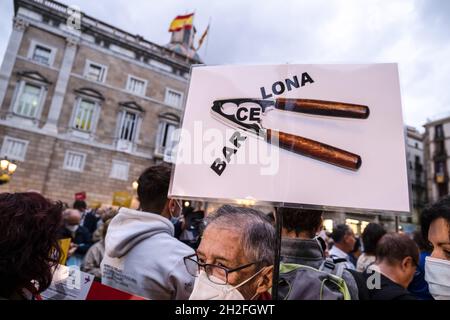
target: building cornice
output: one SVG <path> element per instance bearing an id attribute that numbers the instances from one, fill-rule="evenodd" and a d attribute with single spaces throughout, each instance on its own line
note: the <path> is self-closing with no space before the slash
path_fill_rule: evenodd
<path id="1" fill-rule="evenodd" d="M 9 120 L 0 119 L 0 126 L 10 127 L 20 131 L 24 131 L 42 135 L 64 141 L 76 143 L 105 150 L 123 154 L 140 158 L 145 159 L 151 160 L 155 157 L 150 153 L 136 152 L 131 153 L 118 150 L 112 145 L 106 144 L 101 143 L 96 141 L 84 140 L 74 137 L 69 134 L 56 134 L 52 132 L 37 127 L 31 126 L 22 126 L 18 127 L 16 122 Z"/>
<path id="2" fill-rule="evenodd" d="M 70 34 L 60 29 L 41 22 L 39 21 L 33 20 L 27 17 L 21 17 L 22 20 L 27 19 L 28 25 L 32 25 L 34 27 L 42 30 L 62 37 L 67 39 L 70 38 L 69 45 L 80 44 L 84 45 L 90 48 L 106 54 L 111 55 L 117 58 L 144 68 L 156 73 L 166 76 L 186 84 L 190 81 L 184 77 L 163 70 L 143 62 L 126 56 L 118 53 L 114 51 L 100 46 L 94 43 L 88 41 L 82 38 L 77 38 Z"/>
<path id="3" fill-rule="evenodd" d="M 48 69 L 59 73 L 60 69 L 55 67 L 43 64 L 35 61 L 27 57 L 19 55 L 17 55 L 16 58 L 20 60 L 22 60 L 40 67 Z"/>
<path id="4" fill-rule="evenodd" d="M 450 121 L 450 116 L 449 116 L 439 119 L 428 122 L 423 126 L 426 128 L 431 127 L 440 124 L 449 123 Z"/>
<path id="5" fill-rule="evenodd" d="M 181 76 L 168 72 L 135 59 L 120 54 L 114 51 L 107 49 L 96 44 L 88 41 L 84 39 L 80 39 L 80 43 L 90 48 L 98 51 L 104 53 L 111 55 L 128 62 L 135 64 L 139 66 L 168 77 L 172 78 L 176 80 L 188 84 L 189 80 Z"/>
<path id="6" fill-rule="evenodd" d="M 407 137 L 413 139 L 417 140 L 422 142 L 424 138 L 424 135 L 416 132 L 407 132 Z"/>
<path id="7" fill-rule="evenodd" d="M 118 43 L 125 47 L 152 57 L 161 62 L 170 64 L 178 68 L 189 70 L 190 65 L 201 63 L 201 61 L 185 56 L 162 46 L 156 44 L 145 39 L 141 36 L 132 34 L 80 12 L 81 16 L 81 31 L 98 37 L 102 37 L 113 43 Z M 69 17 L 68 13 L 70 8 L 68 6 L 52 0 L 15 0 L 14 3 L 15 14 L 17 14 L 19 8 L 23 7 L 28 9 L 51 17 L 61 23 L 65 23 Z"/>

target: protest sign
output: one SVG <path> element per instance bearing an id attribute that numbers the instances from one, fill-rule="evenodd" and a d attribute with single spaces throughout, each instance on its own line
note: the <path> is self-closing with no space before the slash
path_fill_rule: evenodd
<path id="1" fill-rule="evenodd" d="M 65 265 L 68 257 L 68 254 L 71 242 L 71 238 L 66 238 L 58 240 L 60 246 L 61 252 L 60 261 L 58 262 L 62 265 Z"/>
<path id="2" fill-rule="evenodd" d="M 139 296 L 133 295 L 123 291 L 104 285 L 98 282 L 93 282 L 90 290 L 85 300 L 148 300 Z"/>
<path id="3" fill-rule="evenodd" d="M 94 280 L 94 276 L 80 271 L 77 267 L 70 267 L 62 265 L 58 265 L 53 275 L 52 283 L 48 289 L 41 293 L 42 300 L 85 300 Z"/>
<path id="4" fill-rule="evenodd" d="M 59 264 L 53 276 L 52 283 L 48 289 L 41 293 L 40 297 L 44 300 L 145 300 L 145 298 L 128 293 L 102 284 L 94 280 L 94 276 L 85 272 L 80 271 L 78 267 L 73 266 L 69 267 Z"/>
<path id="5" fill-rule="evenodd" d="M 406 213 L 410 211 L 410 204 L 406 162 L 405 139 L 397 64 L 369 64 L 365 65 L 286 65 L 193 67 L 182 127 L 178 133 L 182 137 L 176 149 L 176 163 L 168 196 L 186 199 L 249 201 L 279 205 L 327 208 L 331 209 L 342 208 L 353 211 Z"/>
<path id="6" fill-rule="evenodd" d="M 75 200 L 84 201 L 86 200 L 87 196 L 85 191 L 81 191 L 83 192 L 79 192 L 75 193 Z"/>
<path id="7" fill-rule="evenodd" d="M 123 191 L 116 191 L 118 192 L 114 192 L 113 197 L 112 205 L 113 205 L 121 207 L 125 207 L 129 208 L 131 206 L 132 202 L 132 196 L 129 192 Z"/>

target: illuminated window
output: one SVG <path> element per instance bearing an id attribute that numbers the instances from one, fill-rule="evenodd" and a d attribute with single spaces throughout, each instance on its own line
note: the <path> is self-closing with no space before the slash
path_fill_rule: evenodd
<path id="1" fill-rule="evenodd" d="M 333 220 L 331 219 L 324 219 L 323 222 L 323 226 L 324 226 L 326 231 L 331 233 L 333 230 Z"/>
<path id="2" fill-rule="evenodd" d="M 18 98 L 17 102 L 14 107 L 14 114 L 22 116 L 32 118 L 36 118 L 38 114 L 38 111 L 40 108 L 43 95 L 43 87 L 29 83 L 23 82 L 24 83 L 20 86 Z"/>
<path id="3" fill-rule="evenodd" d="M 96 102 L 88 100 L 84 98 L 80 98 L 78 101 L 73 122 L 73 128 L 82 131 L 87 132 L 91 132 L 93 128 L 93 123 L 95 119 L 96 109 Z"/>

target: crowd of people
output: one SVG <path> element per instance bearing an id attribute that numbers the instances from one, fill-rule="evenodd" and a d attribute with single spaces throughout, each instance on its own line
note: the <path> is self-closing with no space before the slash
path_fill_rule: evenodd
<path id="1" fill-rule="evenodd" d="M 103 284 L 147 299 L 160 300 L 178 299 L 268 300 L 273 298 L 277 235 L 275 225 L 280 222 L 282 229 L 279 275 L 276 280 L 278 299 L 297 300 L 325 299 L 344 300 L 450 300 L 450 197 L 444 198 L 424 209 L 421 215 L 421 230 L 411 235 L 387 231 L 377 223 L 369 223 L 358 238 L 347 224 L 336 225 L 331 233 L 324 231 L 322 211 L 283 207 L 275 208 L 275 212 L 267 213 L 248 207 L 225 205 L 207 216 L 191 207 L 184 207 L 180 200 L 167 198 L 172 168 L 164 164 L 147 168 L 139 177 L 137 192 L 139 203 L 139 209 L 103 207 L 89 208 L 84 201 L 78 200 L 71 206 L 49 200 L 39 193 L 0 193 L 0 299 L 35 299 L 50 286 L 54 271 L 64 257 L 68 266 L 75 266 L 92 275 Z M 70 246 L 67 252 L 62 252 L 61 239 L 70 239 Z"/>

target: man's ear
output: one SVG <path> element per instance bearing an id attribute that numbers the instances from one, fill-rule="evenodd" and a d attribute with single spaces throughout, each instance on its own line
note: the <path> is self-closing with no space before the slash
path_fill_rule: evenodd
<path id="1" fill-rule="evenodd" d="M 342 239 L 342 243 L 344 244 L 348 244 L 349 240 L 348 242 L 349 237 L 348 233 L 347 235 L 346 233 Z"/>
<path id="2" fill-rule="evenodd" d="M 412 257 L 408 257 L 410 256 L 406 257 L 402 260 L 401 265 L 401 269 L 403 270 L 407 270 L 408 268 L 413 266 L 413 262 Z"/>
<path id="3" fill-rule="evenodd" d="M 169 214 L 173 211 L 170 210 L 173 210 L 173 205 L 175 205 L 174 200 L 172 199 L 168 199 L 166 202 L 164 207 L 161 213 L 161 215 L 167 218 L 170 218 L 171 215 Z"/>
<path id="4" fill-rule="evenodd" d="M 169 199 L 168 202 L 169 209 L 172 214 L 176 209 L 177 203 L 176 205 L 176 200 L 174 199 Z"/>
<path id="5" fill-rule="evenodd" d="M 323 225 L 324 221 L 323 217 L 321 217 L 321 221 L 319 226 L 318 227 L 316 231 L 316 234 L 320 233 L 323 229 Z"/>
<path id="6" fill-rule="evenodd" d="M 259 278 L 257 284 L 256 292 L 258 295 L 268 291 L 272 286 L 273 274 L 273 265 L 265 267 L 264 266 L 263 272 L 262 270 Z"/>

